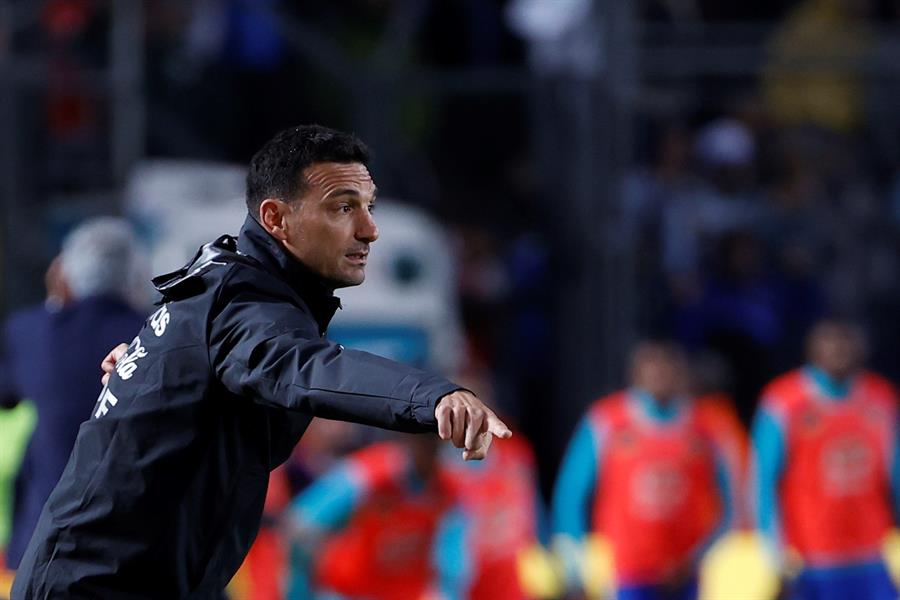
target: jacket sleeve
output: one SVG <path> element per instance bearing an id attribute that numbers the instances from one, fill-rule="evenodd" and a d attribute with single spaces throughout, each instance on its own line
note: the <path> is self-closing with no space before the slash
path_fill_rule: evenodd
<path id="1" fill-rule="evenodd" d="M 209 328 L 210 362 L 216 377 L 231 392 L 253 401 L 325 418 L 350 421 L 408 432 L 436 430 L 435 405 L 444 395 L 461 388 L 441 377 L 361 351 L 350 350 L 319 336 L 312 316 L 286 298 L 256 290 L 248 285 L 228 286 L 215 304 Z"/>

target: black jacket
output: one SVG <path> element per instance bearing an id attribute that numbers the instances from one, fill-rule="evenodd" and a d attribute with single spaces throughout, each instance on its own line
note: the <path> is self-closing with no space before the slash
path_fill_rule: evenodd
<path id="1" fill-rule="evenodd" d="M 90 418 L 83 423 L 67 467 L 45 506 L 14 583 L 12 599 L 53 598 L 211 598 L 219 595 L 242 561 L 258 530 L 270 471 L 288 457 L 313 416 L 347 420 L 403 431 L 435 431 L 434 407 L 441 396 L 460 388 L 443 378 L 363 352 L 347 349 L 324 338 L 325 329 L 339 303 L 323 283 L 292 257 L 252 219 L 248 218 L 237 241 L 226 235 L 208 245 L 182 270 L 153 280 L 165 303 L 147 320 L 97 401 Z"/>

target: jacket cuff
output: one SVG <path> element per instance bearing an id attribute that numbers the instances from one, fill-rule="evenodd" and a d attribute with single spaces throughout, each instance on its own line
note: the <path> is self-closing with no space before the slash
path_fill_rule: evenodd
<path id="1" fill-rule="evenodd" d="M 412 392 L 413 414 L 417 422 L 433 431 L 437 431 L 437 422 L 435 416 L 435 410 L 438 404 L 443 397 L 453 392 L 464 388 L 439 376 L 431 376 L 418 384 Z"/>

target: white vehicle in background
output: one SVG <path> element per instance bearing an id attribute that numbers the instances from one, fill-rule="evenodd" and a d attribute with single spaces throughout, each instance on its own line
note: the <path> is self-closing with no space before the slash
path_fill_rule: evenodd
<path id="1" fill-rule="evenodd" d="M 244 201 L 246 167 L 231 164 L 199 161 L 165 159 L 143 161 L 133 169 L 127 182 L 123 207 L 125 214 L 135 225 L 150 254 L 150 269 L 153 274 L 166 273 L 179 268 L 192 258 L 199 247 L 223 234 L 237 235 L 244 221 L 247 209 Z"/>

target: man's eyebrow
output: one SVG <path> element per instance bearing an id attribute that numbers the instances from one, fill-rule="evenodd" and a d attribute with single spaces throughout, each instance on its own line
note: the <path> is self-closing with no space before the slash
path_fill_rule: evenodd
<path id="1" fill-rule="evenodd" d="M 335 197 L 347 195 L 356 196 L 361 196 L 359 190 L 351 188 L 339 188 L 332 191 L 327 195 L 330 197 Z M 372 199 L 374 200 L 377 195 L 377 188 L 373 188 Z"/>
<path id="2" fill-rule="evenodd" d="M 328 193 L 328 196 L 333 197 L 342 196 L 346 195 L 359 196 L 360 194 L 358 190 L 350 188 L 338 188 Z"/>

